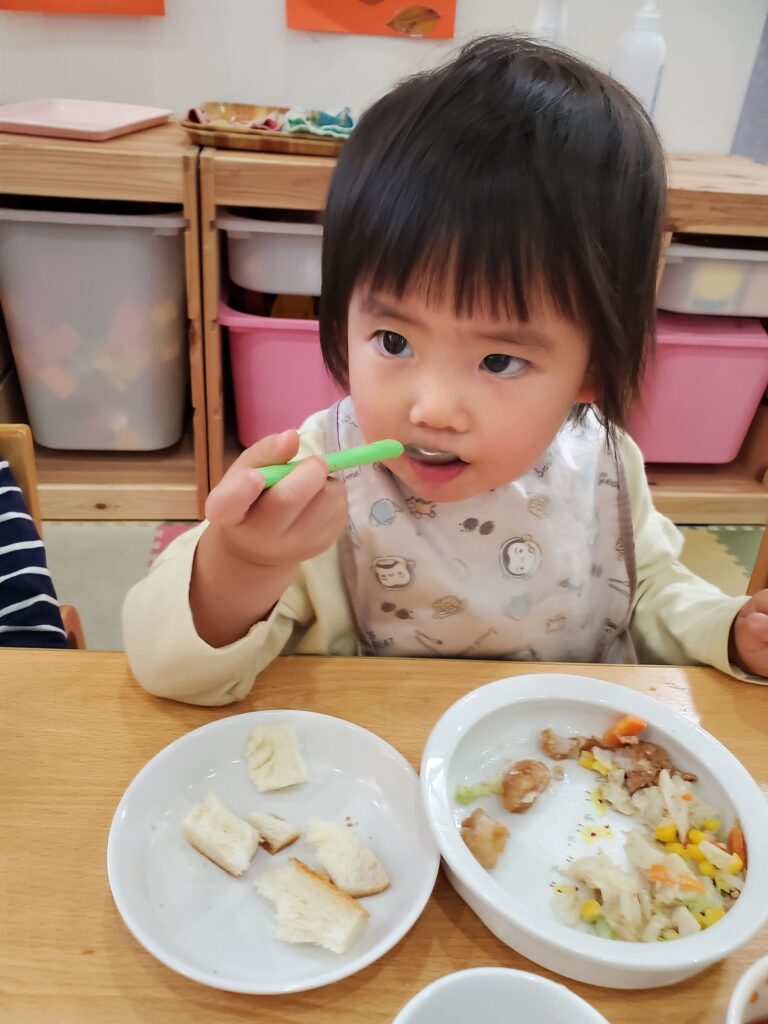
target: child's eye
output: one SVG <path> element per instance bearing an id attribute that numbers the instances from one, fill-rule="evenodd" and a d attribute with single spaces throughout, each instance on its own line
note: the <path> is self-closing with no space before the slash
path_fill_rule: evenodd
<path id="1" fill-rule="evenodd" d="M 384 354 L 392 357 L 409 356 L 413 353 L 408 341 L 399 333 L 387 330 L 383 330 L 376 333 L 373 339 L 378 349 Z"/>
<path id="2" fill-rule="evenodd" d="M 518 374 L 530 364 L 525 360 L 505 354 L 495 353 L 485 357 L 482 362 L 482 367 L 490 373 L 498 376 L 507 377 L 512 377 Z"/>

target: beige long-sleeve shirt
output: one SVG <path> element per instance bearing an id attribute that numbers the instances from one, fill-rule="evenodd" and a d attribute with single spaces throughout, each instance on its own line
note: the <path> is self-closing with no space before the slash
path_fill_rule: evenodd
<path id="1" fill-rule="evenodd" d="M 302 564 L 299 573 L 266 620 L 257 622 L 241 640 L 221 648 L 211 647 L 197 635 L 189 603 L 189 590 L 196 545 L 207 523 L 179 536 L 158 558 L 147 576 L 127 594 L 123 614 L 124 641 L 131 668 L 142 686 L 156 695 L 208 706 L 223 705 L 247 696 L 260 672 L 280 653 L 349 656 L 357 654 L 357 641 L 352 612 L 344 585 L 337 546 Z M 620 440 L 632 512 L 638 587 L 630 632 L 641 663 L 708 664 L 737 677 L 768 683 L 765 679 L 745 675 L 729 664 L 728 643 L 731 625 L 746 597 L 729 597 L 685 568 L 678 560 L 683 541 L 677 528 L 653 508 L 640 451 L 628 436 Z M 312 416 L 301 430 L 300 456 L 325 452 L 325 411 Z"/>

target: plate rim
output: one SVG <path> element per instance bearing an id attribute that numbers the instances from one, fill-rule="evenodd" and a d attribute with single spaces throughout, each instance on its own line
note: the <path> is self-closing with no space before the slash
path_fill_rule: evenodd
<path id="1" fill-rule="evenodd" d="M 124 925 L 143 949 L 166 967 L 196 983 L 220 990 L 250 995 L 285 995 L 323 988 L 358 973 L 373 964 L 398 944 L 417 922 L 432 895 L 440 865 L 440 852 L 429 823 L 425 821 L 425 837 L 431 841 L 432 867 L 426 858 L 424 880 L 419 889 L 419 896 L 397 926 L 367 952 L 356 959 L 339 965 L 320 980 L 311 980 L 265 987 L 235 982 L 227 983 L 226 979 L 190 969 L 176 957 L 162 952 L 162 947 L 143 931 L 132 916 L 130 909 L 116 895 L 113 882 L 117 868 L 116 864 L 118 836 L 122 817 L 132 789 L 144 780 L 158 760 L 167 760 L 172 749 L 183 743 L 194 742 L 194 737 L 201 732 L 224 729 L 232 720 L 244 717 L 273 718 L 280 716 L 297 716 L 305 720 L 314 719 L 330 720 L 372 738 L 378 746 L 406 768 L 417 785 L 417 806 L 424 815 L 424 804 L 420 797 L 418 773 L 400 751 L 377 734 L 356 723 L 338 716 L 304 709 L 262 709 L 227 715 L 186 732 L 161 749 L 135 774 L 121 796 L 111 820 L 106 847 L 107 877 L 112 900 Z M 273 932 L 270 937 L 277 942 Z"/>

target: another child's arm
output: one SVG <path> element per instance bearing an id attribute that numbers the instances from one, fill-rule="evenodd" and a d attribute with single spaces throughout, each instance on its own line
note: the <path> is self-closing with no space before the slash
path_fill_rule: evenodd
<path id="1" fill-rule="evenodd" d="M 346 500 L 344 484 L 327 478 L 327 466 L 321 456 L 308 459 L 277 485 L 263 492 L 264 480 L 256 467 L 287 462 L 297 454 L 299 445 L 297 431 L 290 431 L 263 439 L 242 454 L 206 500 L 206 514 L 210 524 L 201 538 L 196 553 L 190 590 L 190 605 L 198 635 L 212 647 L 222 647 L 243 637 L 253 624 L 265 618 L 296 575 L 300 563 L 324 551 L 336 541 L 346 525 Z"/>
<path id="2" fill-rule="evenodd" d="M 733 661 L 732 630 L 737 619 L 747 610 L 747 596 L 730 597 L 688 569 L 678 560 L 684 543 L 681 534 L 669 520 L 654 509 L 645 473 L 642 455 L 634 442 L 625 435 L 621 441 L 632 509 L 638 582 L 638 592 L 630 631 L 641 661 L 648 663 L 687 664 L 698 663 L 711 665 L 731 675 L 744 676 L 740 666 Z"/>

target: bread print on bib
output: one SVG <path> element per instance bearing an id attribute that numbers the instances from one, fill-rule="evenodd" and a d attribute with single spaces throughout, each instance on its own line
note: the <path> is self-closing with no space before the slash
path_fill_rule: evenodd
<path id="1" fill-rule="evenodd" d="M 413 569 L 415 568 L 415 561 L 401 556 L 381 556 L 374 559 L 371 564 L 371 570 L 381 587 L 388 589 L 404 589 L 411 586 L 414 581 Z"/>

